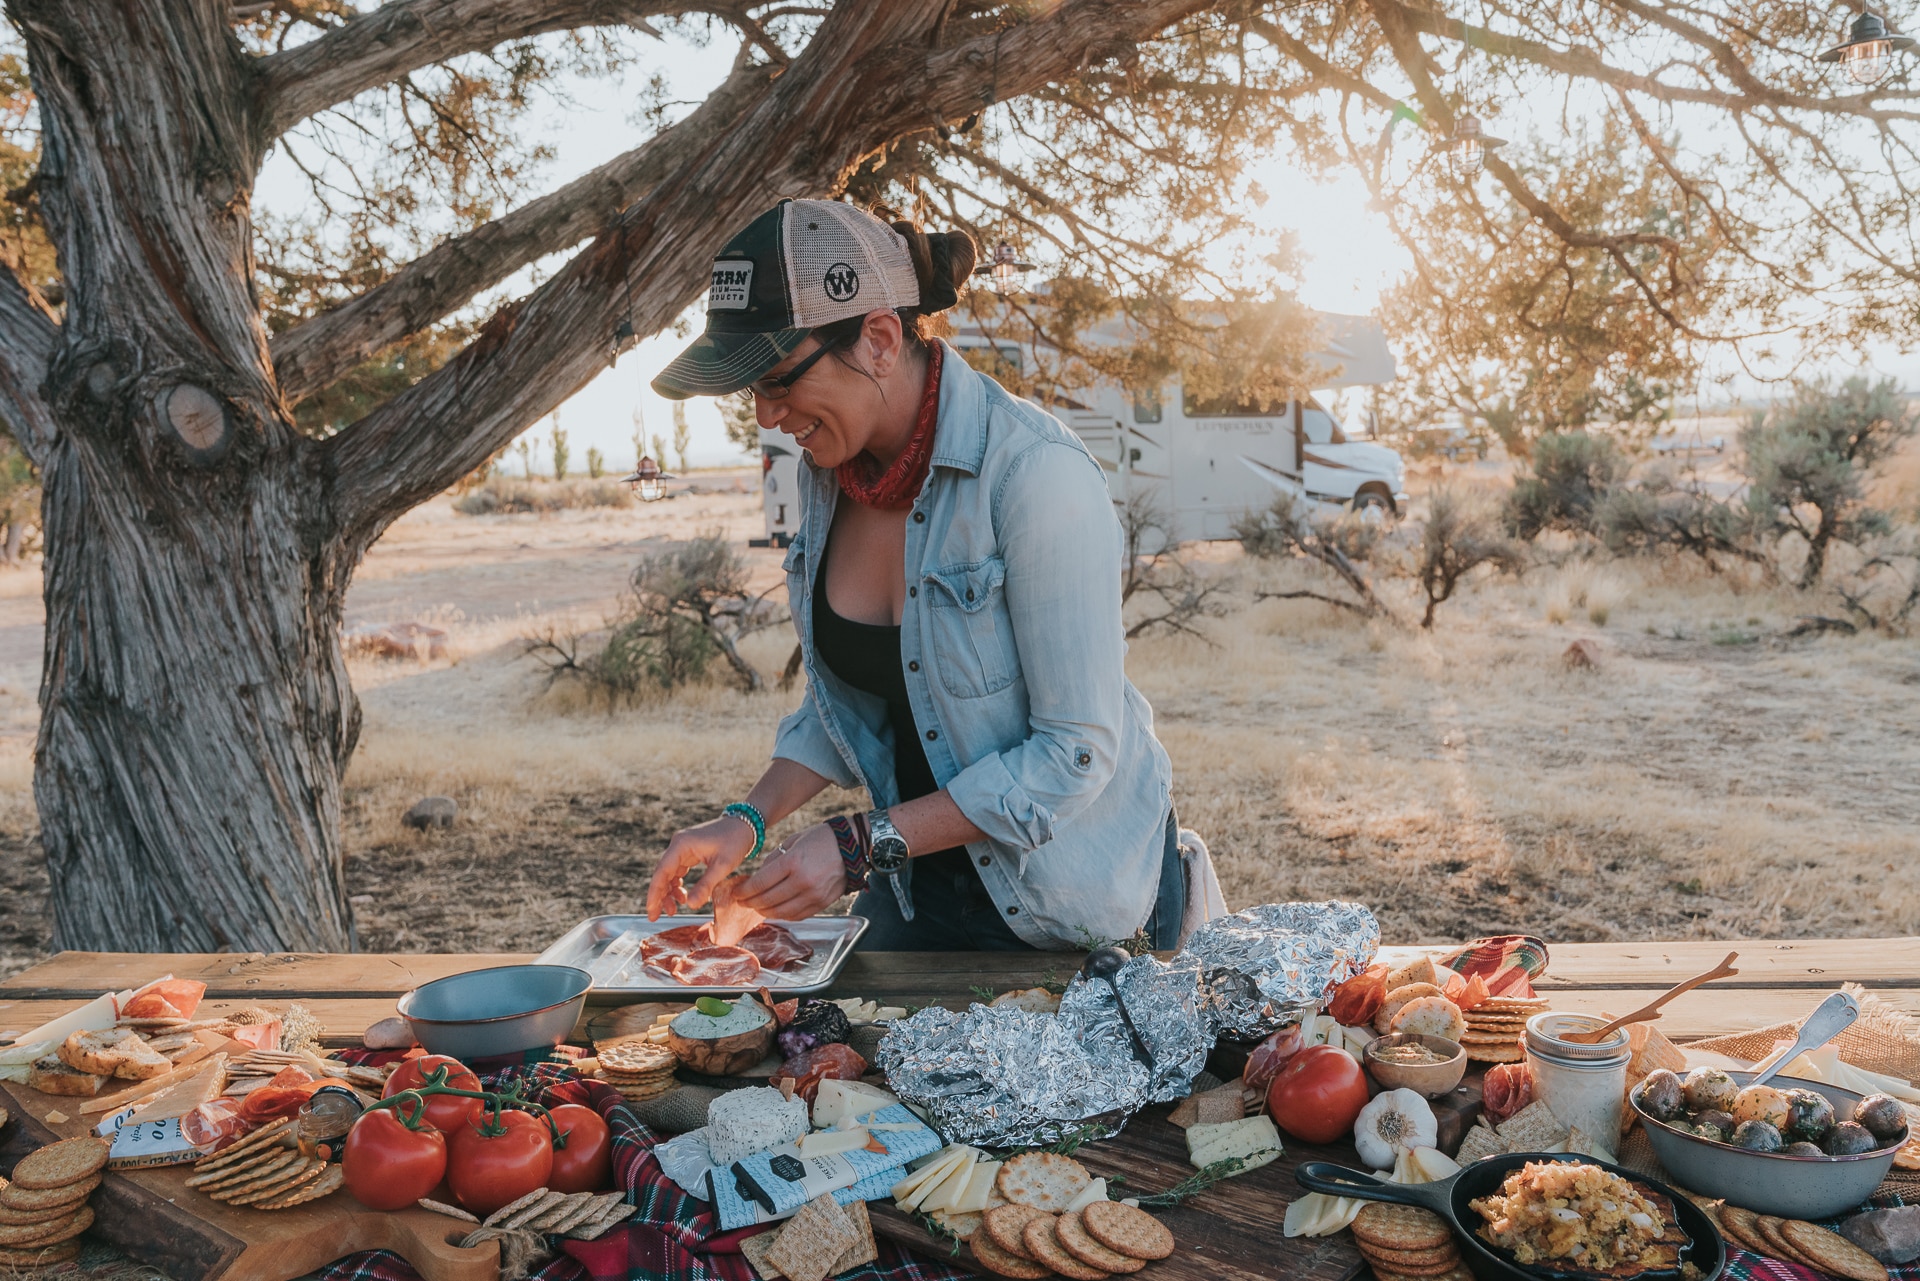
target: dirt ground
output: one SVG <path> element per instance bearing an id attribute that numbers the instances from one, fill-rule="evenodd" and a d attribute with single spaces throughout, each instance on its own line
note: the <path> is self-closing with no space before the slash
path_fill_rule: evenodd
<path id="1" fill-rule="evenodd" d="M 1226 614 L 1202 623 L 1208 639 L 1147 634 L 1128 659 L 1173 759 L 1180 817 L 1210 841 L 1231 907 L 1288 897 L 1350 896 L 1373 905 L 1392 939 L 1428 942 L 1520 928 L 1566 941 L 1666 937 L 1906 935 L 1920 926 L 1920 641 L 1872 638 L 1777 639 L 1808 601 L 1679 566 L 1572 561 L 1512 578 L 1476 579 L 1442 610 L 1436 631 L 1358 621 L 1312 602 L 1256 602 L 1254 589 L 1303 583 L 1306 569 L 1247 561 L 1230 545 L 1204 551 L 1205 569 L 1231 581 Z M 524 637 L 549 626 L 591 629 L 613 610 L 633 560 L 647 547 L 714 527 L 740 542 L 759 531 L 758 497 L 748 473 L 701 478 L 707 492 L 625 510 L 469 519 L 439 499 L 399 522 L 366 559 L 349 597 L 349 624 L 414 620 L 448 628 L 453 645 L 446 660 L 354 660 L 367 725 L 349 777 L 348 876 L 362 947 L 386 950 L 538 950 L 586 915 L 630 909 L 668 835 L 741 793 L 764 764 L 774 725 L 798 693 L 743 694 L 719 684 L 613 712 L 589 704 L 522 655 Z M 0 974 L 29 965 L 49 943 L 29 781 L 41 623 L 35 574 L 0 574 Z M 406 805 L 429 793 L 455 797 L 462 812 L 452 831 L 421 836 L 398 822 Z M 777 673 L 793 643 L 785 629 L 751 638 L 747 652 L 764 671 Z M 1598 646 L 1598 670 L 1567 671 L 1560 656 L 1575 638 Z M 777 582 L 779 552 L 748 550 L 758 584 Z M 1417 618 L 1407 582 L 1384 589 L 1402 618 Z M 830 794 L 814 814 L 863 802 Z"/>

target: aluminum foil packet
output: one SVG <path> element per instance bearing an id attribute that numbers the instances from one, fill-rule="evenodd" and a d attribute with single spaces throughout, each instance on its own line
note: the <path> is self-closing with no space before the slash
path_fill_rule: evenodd
<path id="1" fill-rule="evenodd" d="M 1135 1058 L 1123 1033 L 1118 1043 L 1103 1033 L 1083 1041 L 1081 1020 L 975 1004 L 962 1014 L 933 1006 L 895 1023 L 878 1049 L 878 1061 L 898 1097 L 927 1110 L 930 1123 L 949 1141 L 996 1147 L 1049 1145 L 1076 1134 L 1100 1138 L 1117 1132 L 1127 1116 L 1148 1102 L 1151 1073 Z"/>
<path id="2" fill-rule="evenodd" d="M 1269 904 L 1209 921 L 1194 932 L 1180 957 L 1196 959 L 1205 978 L 1207 1011 L 1215 1034 L 1251 1041 L 1261 1039 L 1300 1017 L 1303 1008 L 1318 1005 L 1331 987 L 1366 969 L 1379 949 L 1380 933 L 1376 919 L 1364 905 L 1341 901 Z"/>
<path id="3" fill-rule="evenodd" d="M 1146 1053 L 1148 1075 L 1147 1102 L 1163 1102 L 1187 1096 L 1193 1078 L 1203 1069 L 1215 1037 L 1207 1012 L 1202 972 L 1198 959 L 1183 953 L 1167 963 L 1147 954 L 1133 958 L 1114 976 L 1112 985 L 1101 979 L 1077 978 L 1062 998 L 1058 1019 L 1073 1029 L 1083 1045 L 1099 1042 L 1107 1059 L 1122 1055 L 1137 1061 L 1139 1056 L 1127 1026 L 1129 1020 Z"/>

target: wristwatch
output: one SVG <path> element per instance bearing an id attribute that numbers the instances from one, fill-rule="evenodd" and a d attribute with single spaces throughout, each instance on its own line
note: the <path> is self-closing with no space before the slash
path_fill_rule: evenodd
<path id="1" fill-rule="evenodd" d="M 872 873 L 886 877 L 892 887 L 904 921 L 914 919 L 914 909 L 910 894 L 901 877 L 910 857 L 909 844 L 891 821 L 885 809 L 873 809 L 867 814 L 866 821 L 870 838 L 869 865 Z"/>

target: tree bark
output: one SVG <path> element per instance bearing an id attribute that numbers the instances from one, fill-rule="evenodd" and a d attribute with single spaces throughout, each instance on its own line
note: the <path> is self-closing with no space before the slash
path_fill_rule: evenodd
<path id="1" fill-rule="evenodd" d="M 337 641 L 344 583 L 316 449 L 292 430 L 274 385 L 252 284 L 248 197 L 258 158 L 246 109 L 250 73 L 217 4 L 170 0 L 111 6 L 13 0 L 9 11 L 25 37 L 45 135 L 39 200 L 62 265 L 68 309 L 43 380 L 55 434 L 43 460 L 46 632 L 35 789 L 52 886 L 55 946 L 114 950 L 347 949 L 352 943 L 339 840 L 339 783 L 359 722 Z"/>

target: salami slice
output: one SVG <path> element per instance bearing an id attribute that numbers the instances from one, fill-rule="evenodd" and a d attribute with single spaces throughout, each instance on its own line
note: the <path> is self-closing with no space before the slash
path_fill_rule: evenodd
<path id="1" fill-rule="evenodd" d="M 784 1060 L 775 1078 L 790 1077 L 796 1080 L 795 1094 L 811 1103 L 816 1099 L 821 1082 L 826 1079 L 858 1080 L 867 1070 L 866 1060 L 849 1046 L 838 1043 L 827 1043 L 805 1051 Z"/>
<path id="2" fill-rule="evenodd" d="M 1489 1123 L 1498 1126 L 1527 1107 L 1532 1100 L 1532 1082 L 1530 1064 L 1523 1062 L 1507 1064 L 1496 1064 L 1486 1072 L 1482 1082 L 1483 1111 Z"/>
<path id="3" fill-rule="evenodd" d="M 692 986 L 735 986 L 752 984 L 760 977 L 761 965 L 753 953 L 738 947 L 706 947 L 666 960 L 666 966 L 680 982 Z"/>
<path id="4" fill-rule="evenodd" d="M 654 962 L 660 958 L 686 954 L 711 944 L 706 923 L 696 925 L 688 925 L 666 930 L 644 938 L 640 945 L 640 954 L 643 962 Z"/>
<path id="5" fill-rule="evenodd" d="M 753 953 L 764 968 L 776 970 L 807 960 L 813 955 L 813 949 L 784 926 L 763 922 L 752 929 L 741 939 L 739 946 Z"/>

